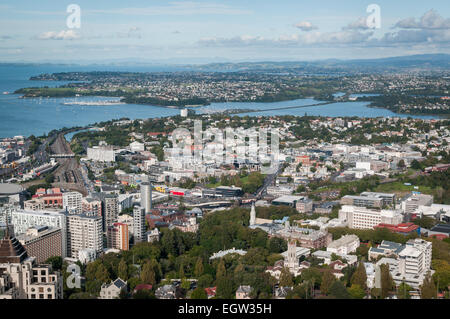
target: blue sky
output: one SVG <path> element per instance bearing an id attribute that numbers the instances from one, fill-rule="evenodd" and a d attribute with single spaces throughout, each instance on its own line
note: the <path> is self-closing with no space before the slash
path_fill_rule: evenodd
<path id="1" fill-rule="evenodd" d="M 370 1 L 352 0 L 337 1 L 333 0 L 211 0 L 173 1 L 141 0 L 127 1 L 105 0 L 53 0 L 17 0 L 13 1 L 2 1 L 0 5 L 0 61 L 112 62 L 116 61 L 184 63 L 223 61 L 300 60 L 369 58 L 428 53 L 450 53 L 450 1 L 434 0 L 423 1 L 415 0 L 374 0 Z M 81 27 L 70 29 L 65 21 L 69 15 L 66 11 L 68 4 L 77 4 L 81 9 Z M 380 7 L 381 28 L 375 29 L 367 27 L 366 19 L 370 14 L 366 10 L 371 3 Z"/>

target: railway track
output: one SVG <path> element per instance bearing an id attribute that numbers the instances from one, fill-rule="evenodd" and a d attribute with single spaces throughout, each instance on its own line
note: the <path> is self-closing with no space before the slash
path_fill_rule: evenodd
<path id="1" fill-rule="evenodd" d="M 81 192 L 81 193 L 86 194 L 88 193 L 85 187 L 78 162 L 75 158 L 58 158 L 57 161 L 59 164 L 58 168 L 54 171 L 55 181 L 52 186 L 60 187 Z M 69 144 L 65 139 L 63 134 L 59 134 L 52 145 L 50 146 L 52 153 L 57 154 L 73 154 Z"/>

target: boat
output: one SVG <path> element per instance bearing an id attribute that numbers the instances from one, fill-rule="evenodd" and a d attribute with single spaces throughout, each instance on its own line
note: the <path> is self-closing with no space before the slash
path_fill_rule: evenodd
<path id="1" fill-rule="evenodd" d="M 6 95 L 10 93 L 8 91 L 4 91 L 3 94 Z"/>

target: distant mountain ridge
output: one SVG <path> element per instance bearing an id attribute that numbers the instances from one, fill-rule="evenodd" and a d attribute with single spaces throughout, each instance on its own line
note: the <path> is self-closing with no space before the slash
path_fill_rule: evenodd
<path id="1" fill-rule="evenodd" d="M 155 62 L 147 62 L 136 59 L 132 61 L 122 60 L 113 62 L 93 63 L 95 62 L 85 64 L 54 62 L 56 63 L 42 62 L 44 63 L 32 62 L 0 63 L 0 66 L 11 65 L 23 66 L 24 65 L 64 65 L 73 66 L 77 65 L 94 66 L 102 67 L 103 66 L 152 66 L 180 67 L 192 70 L 209 71 L 260 71 L 290 69 L 302 69 L 310 71 L 317 70 L 337 70 L 360 69 L 364 70 L 387 69 L 436 69 L 445 70 L 450 69 L 450 54 L 443 54 L 429 54 L 411 55 L 390 57 L 369 59 L 352 59 L 348 60 L 332 59 L 309 61 L 269 61 L 247 62 L 228 62 L 198 63 L 191 64 L 185 63 Z"/>

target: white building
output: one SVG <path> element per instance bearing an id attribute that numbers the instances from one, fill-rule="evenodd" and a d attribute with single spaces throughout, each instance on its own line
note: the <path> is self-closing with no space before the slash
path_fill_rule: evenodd
<path id="1" fill-rule="evenodd" d="M 412 213 L 417 210 L 420 206 L 430 206 L 433 202 L 433 195 L 417 194 L 413 193 L 403 200 L 401 204 L 401 209 L 402 207 L 403 212 L 407 214 Z"/>
<path id="2" fill-rule="evenodd" d="M 48 226 L 54 228 L 60 228 L 62 237 L 62 256 L 63 258 L 67 256 L 67 226 L 66 215 L 64 212 L 46 211 L 30 211 L 18 209 L 11 211 L 11 223 L 14 227 L 14 232 L 16 236 L 26 233 L 28 229 L 37 226 Z"/>
<path id="3" fill-rule="evenodd" d="M 346 235 L 339 238 L 339 239 L 332 242 L 327 246 L 327 251 L 329 251 L 336 254 L 344 254 L 346 255 L 352 252 L 356 252 L 356 250 L 360 245 L 360 241 L 357 235 Z"/>
<path id="4" fill-rule="evenodd" d="M 63 208 L 68 210 L 66 211 L 74 212 L 78 214 L 82 213 L 82 199 L 83 197 L 81 193 L 77 192 L 64 192 L 62 198 L 63 196 Z"/>
<path id="5" fill-rule="evenodd" d="M 120 295 L 121 291 L 126 291 L 127 289 L 127 282 L 119 278 L 115 279 L 117 280 L 110 282 L 112 283 L 106 284 L 107 283 L 102 284 L 100 294 L 100 299 L 118 299 Z"/>
<path id="6" fill-rule="evenodd" d="M 94 249 L 86 248 L 78 251 L 78 260 L 83 264 L 87 264 L 91 262 L 95 261 L 96 257 L 97 257 L 97 253 Z"/>
<path id="7" fill-rule="evenodd" d="M 413 239 L 408 241 L 406 245 L 398 252 L 398 258 L 382 258 L 377 264 L 378 266 L 384 263 L 388 264 L 393 279 L 397 286 L 404 282 L 415 289 L 419 289 L 428 273 L 434 274 L 430 267 L 431 265 L 431 259 L 432 243 L 421 239 Z"/>
<path id="8" fill-rule="evenodd" d="M 348 223 L 348 228 L 363 229 L 371 229 L 381 223 L 393 225 L 396 225 L 402 222 L 403 218 L 402 214 L 396 210 L 377 210 L 354 206 L 352 205 L 343 205 L 339 213 L 339 219 Z"/>
<path id="9" fill-rule="evenodd" d="M 67 249 L 68 257 L 75 258 L 79 258 L 79 251 L 86 248 L 92 249 L 96 252 L 97 256 L 103 251 L 103 242 L 102 221 L 101 217 L 82 214 L 78 215 L 70 214 L 67 217 Z"/>
<path id="10" fill-rule="evenodd" d="M 136 152 L 141 152 L 145 151 L 145 145 L 142 143 L 135 141 L 131 143 L 130 144 L 129 146 L 131 151 Z"/>
<path id="11" fill-rule="evenodd" d="M 87 156 L 88 160 L 103 162 L 115 162 L 115 152 L 111 146 L 94 146 L 91 148 L 87 147 Z"/>

